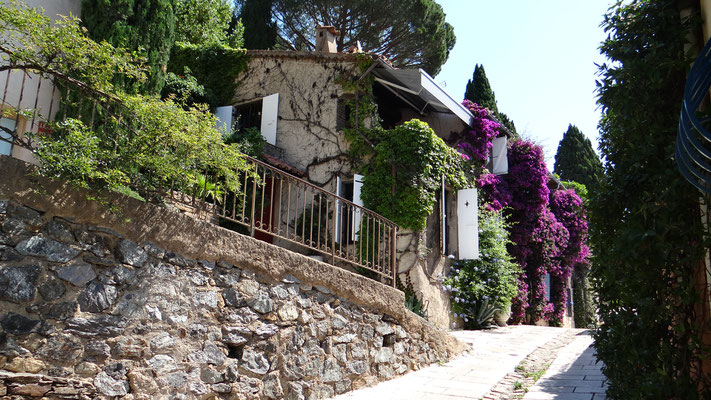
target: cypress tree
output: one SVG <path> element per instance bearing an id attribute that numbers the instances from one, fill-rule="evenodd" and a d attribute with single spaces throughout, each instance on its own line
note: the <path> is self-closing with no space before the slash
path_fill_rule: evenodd
<path id="1" fill-rule="evenodd" d="M 595 190 L 603 174 L 603 170 L 601 162 L 594 150 L 590 141 L 576 126 L 570 124 L 562 139 L 559 144 L 555 158 L 554 171 L 564 180 L 572 180 L 583 184 L 591 191 Z"/>
<path id="2" fill-rule="evenodd" d="M 467 82 L 464 98 L 490 110 L 493 115 L 514 137 L 518 137 L 514 123 L 504 112 L 499 112 L 494 92 L 492 90 L 484 69 L 483 65 L 476 64 L 472 79 Z"/>
<path id="3" fill-rule="evenodd" d="M 476 64 L 472 79 L 467 82 L 464 98 L 473 102 L 482 107 L 488 108 L 494 114 L 498 113 L 498 110 L 494 93 L 491 88 L 484 69 L 483 65 Z"/>
<path id="4" fill-rule="evenodd" d="M 272 20 L 272 14 L 273 0 L 238 0 L 237 3 L 240 10 L 239 17 L 244 27 L 244 47 L 247 49 L 269 49 L 275 46 L 277 41 L 277 29 L 276 25 Z"/>
<path id="5" fill-rule="evenodd" d="M 149 68 L 147 80 L 139 86 L 134 82 L 119 80 L 116 84 L 129 92 L 138 92 L 152 94 L 159 93 L 165 81 L 165 72 L 171 49 L 174 42 L 175 28 L 174 0 L 83 0 L 81 18 L 91 38 L 96 41 L 106 41 L 115 47 L 122 47 L 129 50 L 138 51 L 145 57 Z"/>

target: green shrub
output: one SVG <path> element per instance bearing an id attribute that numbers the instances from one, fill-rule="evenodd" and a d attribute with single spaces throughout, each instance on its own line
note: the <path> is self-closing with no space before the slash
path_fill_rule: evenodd
<path id="1" fill-rule="evenodd" d="M 513 261 L 506 248 L 509 241 L 506 223 L 499 212 L 490 211 L 480 205 L 479 212 L 479 237 L 480 257 L 476 260 L 459 260 L 453 265 L 447 278 L 444 282 L 445 289 L 451 291 L 452 310 L 456 316 L 463 317 L 465 324 L 465 328 L 476 328 L 480 326 L 478 316 L 482 315 L 482 307 L 485 302 L 495 308 L 506 310 L 511 304 L 511 300 L 517 293 L 517 278 L 519 274 L 519 268 Z"/>
<path id="2" fill-rule="evenodd" d="M 197 82 L 205 88 L 209 99 L 214 102 L 209 105 L 213 107 L 231 104 L 237 87 L 237 76 L 247 68 L 247 51 L 220 44 L 197 45 L 179 42 L 173 46 L 167 71 L 180 75 L 187 66 Z"/>

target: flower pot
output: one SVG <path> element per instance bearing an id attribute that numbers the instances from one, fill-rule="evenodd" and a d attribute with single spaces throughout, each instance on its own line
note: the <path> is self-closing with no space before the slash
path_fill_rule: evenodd
<path id="1" fill-rule="evenodd" d="M 510 305 L 507 309 L 503 310 L 499 309 L 494 314 L 494 320 L 496 324 L 500 327 L 504 327 L 507 326 L 507 320 L 509 319 L 510 315 Z"/>

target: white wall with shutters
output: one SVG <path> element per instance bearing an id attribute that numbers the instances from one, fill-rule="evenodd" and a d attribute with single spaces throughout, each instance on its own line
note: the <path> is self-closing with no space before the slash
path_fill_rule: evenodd
<path id="1" fill-rule="evenodd" d="M 458 259 L 479 259 L 478 236 L 478 212 L 477 189 L 473 188 L 471 189 L 464 189 L 457 192 L 457 210 L 458 232 Z"/>
<path id="2" fill-rule="evenodd" d="M 352 201 L 355 204 L 362 207 L 363 206 L 363 202 L 361 198 L 361 192 L 363 184 L 363 176 L 358 174 L 354 174 L 353 197 Z M 352 215 L 353 220 L 351 225 L 353 228 L 351 234 L 351 240 L 358 240 L 358 232 L 360 228 L 362 217 L 362 213 L 359 208 L 355 208 L 354 212 Z"/>
<path id="3" fill-rule="evenodd" d="M 507 139 L 504 135 L 504 137 L 498 137 L 493 140 L 492 155 L 492 173 L 499 175 L 508 173 L 507 145 Z"/>
<path id="4" fill-rule="evenodd" d="M 277 93 L 264 97 L 262 102 L 261 129 L 260 129 L 263 136 L 267 143 L 274 145 L 276 145 L 277 125 L 278 116 L 279 94 Z"/>
<path id="5" fill-rule="evenodd" d="M 227 135 L 231 132 L 233 120 L 233 106 L 223 106 L 221 107 L 217 107 L 215 113 L 217 120 L 216 128 L 224 134 L 222 135 Z"/>

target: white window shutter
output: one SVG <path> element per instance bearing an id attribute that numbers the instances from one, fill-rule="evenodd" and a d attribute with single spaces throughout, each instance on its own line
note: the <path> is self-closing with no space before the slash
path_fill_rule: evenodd
<path id="1" fill-rule="evenodd" d="M 216 110 L 215 115 L 217 119 L 217 123 L 216 126 L 217 130 L 221 131 L 223 135 L 229 135 L 231 131 L 232 127 L 233 119 L 233 106 L 223 106 L 221 107 L 217 107 Z"/>
<path id="2" fill-rule="evenodd" d="M 340 217 L 341 215 L 341 201 L 337 199 L 335 202 L 335 213 L 334 217 L 336 222 L 335 225 L 335 232 L 333 232 L 334 237 L 336 243 L 340 243 L 341 221 Z M 336 196 L 341 197 L 341 189 L 342 183 L 341 178 L 337 176 L 336 179 Z"/>
<path id="3" fill-rule="evenodd" d="M 441 187 L 440 210 L 441 213 L 440 218 L 441 227 L 440 225 L 441 241 L 441 254 L 446 256 L 447 232 L 447 226 L 446 203 L 446 192 L 445 179 L 444 174 L 441 179 Z"/>
<path id="4" fill-rule="evenodd" d="M 274 145 L 276 145 L 277 126 L 278 114 L 279 94 L 277 93 L 264 97 L 262 102 L 261 129 L 260 129 L 263 136 L 267 143 Z"/>
<path id="5" fill-rule="evenodd" d="M 492 173 L 499 175 L 508 173 L 507 145 L 507 139 L 504 135 L 504 137 L 498 137 L 493 140 L 492 157 Z"/>
<path id="6" fill-rule="evenodd" d="M 478 238 L 478 212 L 477 189 L 472 188 L 470 189 L 464 189 L 457 192 L 457 210 L 459 259 L 479 259 Z"/>
<path id="7" fill-rule="evenodd" d="M 361 193 L 363 176 L 358 174 L 354 174 L 353 195 L 353 203 L 359 206 L 363 207 L 363 202 L 361 198 Z M 352 229 L 351 238 L 353 241 L 358 240 L 358 232 L 360 228 L 362 217 L 362 213 L 360 209 L 356 207 L 353 213 Z"/>
<path id="8" fill-rule="evenodd" d="M 550 301 L 551 299 L 551 277 L 550 273 L 546 273 L 544 276 L 545 294 L 545 300 Z"/>

